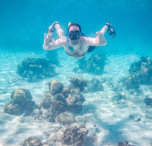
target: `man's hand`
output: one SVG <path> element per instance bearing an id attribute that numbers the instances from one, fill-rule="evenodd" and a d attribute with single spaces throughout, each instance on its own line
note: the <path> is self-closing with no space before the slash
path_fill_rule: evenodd
<path id="1" fill-rule="evenodd" d="M 51 37 L 53 33 L 51 33 L 49 32 L 46 36 L 46 33 L 44 33 L 44 45 L 47 46 L 52 42 L 54 41 L 52 37 Z"/>

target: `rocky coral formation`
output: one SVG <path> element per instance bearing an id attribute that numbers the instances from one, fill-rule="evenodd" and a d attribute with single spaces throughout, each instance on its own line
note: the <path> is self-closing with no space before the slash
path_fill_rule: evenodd
<path id="1" fill-rule="evenodd" d="M 75 117 L 76 124 L 77 122 L 78 124 L 84 126 L 85 124 L 85 126 L 88 131 L 87 135 L 86 136 L 86 141 L 85 145 L 93 146 L 97 146 L 102 145 L 101 142 L 102 144 L 103 138 L 100 136 L 103 135 L 103 128 L 102 130 L 101 125 L 99 125 L 97 120 L 96 117 L 91 116 L 87 115 L 79 115 Z"/>
<path id="2" fill-rule="evenodd" d="M 19 64 L 18 64 L 17 68 L 17 72 L 18 74 L 26 79 L 31 82 L 36 81 L 40 79 L 42 79 L 46 77 L 50 77 L 54 75 L 54 65 L 49 61 L 43 58 L 26 58 Z"/>
<path id="3" fill-rule="evenodd" d="M 86 91 L 84 92 L 91 92 L 102 91 L 104 90 L 103 83 L 102 85 L 103 81 L 96 78 L 91 79 L 93 80 L 88 80 L 90 81 L 83 79 L 85 78 L 77 77 L 71 77 L 70 80 L 71 83 L 69 87 L 71 89 L 76 89 L 80 90 L 80 92 Z"/>
<path id="4" fill-rule="evenodd" d="M 56 80 L 52 80 L 50 84 L 49 83 L 50 92 L 52 95 L 56 95 L 57 93 L 61 93 L 64 86 L 63 85 L 63 84 Z"/>
<path id="5" fill-rule="evenodd" d="M 67 110 L 68 108 L 68 110 L 76 113 L 80 113 L 82 110 L 82 104 L 85 100 L 83 96 L 79 91 L 80 90 L 74 89 L 72 89 L 70 93 L 69 92 L 67 99 L 66 97 L 66 102 L 68 106 Z"/>
<path id="6" fill-rule="evenodd" d="M 116 92 L 116 94 L 112 97 L 112 101 L 116 104 L 117 104 L 118 107 L 122 109 L 123 108 L 129 107 L 128 106 L 128 99 L 125 94 L 126 93 L 120 92 Z"/>
<path id="7" fill-rule="evenodd" d="M 49 140 L 49 144 L 51 145 L 66 146 L 70 145 L 71 146 L 82 146 L 84 144 L 88 130 L 83 126 L 78 125 L 80 124 L 74 123 L 69 126 L 61 129 L 60 129 L 56 132 L 51 134 Z"/>
<path id="8" fill-rule="evenodd" d="M 32 96 L 30 92 L 31 91 L 29 91 L 26 89 L 16 89 L 16 90 L 12 92 L 10 98 L 12 99 L 13 103 L 15 103 L 23 106 L 27 103 L 28 103 L 32 100 Z"/>
<path id="9" fill-rule="evenodd" d="M 22 146 L 43 146 L 41 140 L 39 138 L 35 137 L 31 137 L 27 138 L 24 142 Z"/>
<path id="10" fill-rule="evenodd" d="M 72 114 L 67 112 L 64 112 L 60 114 L 56 117 L 55 121 L 58 123 L 62 123 L 64 125 L 69 125 L 75 122 L 75 118 Z"/>
<path id="11" fill-rule="evenodd" d="M 131 144 L 130 144 L 126 141 L 124 142 L 118 142 L 118 145 L 116 146 L 135 146 Z"/>
<path id="12" fill-rule="evenodd" d="M 84 72 L 99 74 L 100 74 L 102 73 L 105 65 L 106 56 L 104 54 L 100 53 L 98 54 L 94 54 L 88 58 L 84 57 L 82 59 L 78 60 L 77 65 L 78 63 L 78 67 L 73 70 L 79 72 L 85 71 Z"/>
<path id="13" fill-rule="evenodd" d="M 121 100 L 125 100 L 127 98 L 124 93 L 118 92 L 113 98 L 113 100 L 120 101 Z"/>
<path id="14" fill-rule="evenodd" d="M 28 89 L 23 89 L 19 88 L 21 89 L 15 89 L 17 90 L 13 91 L 10 97 L 12 101 L 11 102 L 6 104 L 4 107 L 4 112 L 9 114 L 16 115 L 20 115 L 24 113 L 26 115 L 31 114 L 33 112 L 34 108 L 36 108 L 37 107 L 35 103 L 32 100 L 32 96 L 30 92 L 31 91 L 26 90 Z"/>
<path id="15" fill-rule="evenodd" d="M 152 84 L 152 61 L 149 57 L 143 56 L 140 59 L 140 61 L 132 63 L 130 67 L 129 72 L 130 76 L 126 78 L 125 78 L 122 80 L 123 84 L 128 90 L 131 89 L 138 89 L 140 84 Z"/>
<path id="16" fill-rule="evenodd" d="M 138 122 L 141 121 L 142 117 L 142 115 L 138 113 L 133 113 L 129 115 L 129 119 L 130 118 L 134 120 L 134 122 Z"/>
<path id="17" fill-rule="evenodd" d="M 34 117 L 40 119 L 45 119 L 51 122 L 54 122 L 56 118 L 56 121 L 63 121 L 60 118 L 64 115 L 66 116 L 68 114 L 61 114 L 62 113 L 68 111 L 76 113 L 80 113 L 82 110 L 82 104 L 85 100 L 83 96 L 80 92 L 80 90 L 66 87 L 63 86 L 63 84 L 56 80 L 52 80 L 50 84 L 49 82 L 49 92 L 45 93 L 45 94 L 40 105 L 40 108 L 35 110 L 35 111 L 33 114 Z M 61 115 L 59 115 L 60 113 Z"/>
<path id="18" fill-rule="evenodd" d="M 76 77 L 70 77 L 70 84 L 71 82 L 70 88 L 74 88 L 74 89 L 78 88 L 81 92 L 83 91 L 86 85 L 86 80 L 85 82 L 84 78 Z"/>
<path id="19" fill-rule="evenodd" d="M 142 56 L 140 59 L 140 61 L 136 62 L 133 63 L 130 67 L 129 71 L 130 75 L 134 75 L 137 76 L 138 79 L 141 84 L 152 84 L 152 61 L 149 57 L 145 56 Z"/>
<path id="20" fill-rule="evenodd" d="M 146 96 L 144 100 L 145 104 L 148 106 L 152 107 L 152 96 Z"/>
<path id="21" fill-rule="evenodd" d="M 123 86 L 125 86 L 127 90 L 134 89 L 138 89 L 140 84 L 139 85 L 139 81 L 137 77 L 138 76 L 132 75 L 131 75 L 127 77 L 122 79 Z"/>
<path id="22" fill-rule="evenodd" d="M 152 106 L 148 106 L 145 108 L 143 108 L 145 118 L 148 119 L 152 119 Z"/>
<path id="23" fill-rule="evenodd" d="M 4 112 L 8 114 L 15 115 L 20 115 L 24 112 L 20 109 L 22 108 L 17 104 L 14 104 L 11 102 L 9 103 L 7 103 L 4 107 Z"/>
<path id="24" fill-rule="evenodd" d="M 104 89 L 102 82 L 103 81 L 98 80 L 100 79 L 94 78 L 92 80 L 88 81 L 87 80 L 85 92 L 92 92 L 103 91 Z"/>

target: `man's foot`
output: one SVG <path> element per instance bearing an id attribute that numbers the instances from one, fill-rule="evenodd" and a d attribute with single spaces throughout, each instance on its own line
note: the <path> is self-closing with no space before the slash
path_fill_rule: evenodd
<path id="1" fill-rule="evenodd" d="M 48 28 L 48 32 L 49 32 L 53 33 L 55 30 L 55 25 L 60 23 L 57 21 L 55 22 Z"/>
<path id="2" fill-rule="evenodd" d="M 107 25 L 108 26 L 108 30 L 107 31 L 111 37 L 115 37 L 116 34 L 114 29 L 112 25 L 108 22 L 104 25 Z"/>

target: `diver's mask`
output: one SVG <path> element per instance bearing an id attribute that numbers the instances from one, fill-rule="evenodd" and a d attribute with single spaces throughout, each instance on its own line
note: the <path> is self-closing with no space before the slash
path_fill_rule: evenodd
<path id="1" fill-rule="evenodd" d="M 78 40 L 81 36 L 81 32 L 77 30 L 75 31 L 70 31 L 69 34 L 68 34 L 70 39 L 73 40 Z"/>

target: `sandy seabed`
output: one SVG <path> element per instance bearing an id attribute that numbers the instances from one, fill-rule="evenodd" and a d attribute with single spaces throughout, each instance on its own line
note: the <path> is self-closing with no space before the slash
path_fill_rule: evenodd
<path id="1" fill-rule="evenodd" d="M 116 91 L 113 90 L 112 85 L 118 85 L 120 78 L 128 76 L 128 70 L 132 62 L 139 61 L 139 56 L 133 54 L 119 55 L 111 55 L 107 57 L 107 59 L 103 74 L 96 76 L 91 74 L 83 73 L 77 73 L 72 70 L 76 65 L 76 59 L 63 55 L 59 54 L 58 57 L 60 63 L 60 67 L 56 67 L 56 71 L 59 75 L 34 83 L 30 83 L 20 77 L 16 72 L 16 68 L 19 63 L 26 57 L 44 57 L 44 54 L 28 53 L 17 53 L 1 52 L 0 61 L 0 126 L 0 145 L 5 146 L 16 146 L 22 144 L 25 139 L 31 136 L 37 136 L 45 143 L 50 134 L 55 130 L 55 128 L 60 126 L 59 124 L 42 121 L 35 120 L 31 117 L 18 116 L 14 116 L 8 115 L 3 112 L 3 107 L 6 103 L 10 101 L 10 95 L 13 90 L 19 88 L 24 88 L 30 90 L 31 93 L 35 102 L 38 103 L 40 102 L 45 92 L 48 91 L 48 84 L 53 78 L 63 83 L 66 87 L 69 83 L 69 77 L 82 77 L 87 80 L 90 80 L 95 77 L 99 79 L 105 78 L 108 82 L 103 83 L 104 89 L 105 90 L 92 93 L 92 92 L 83 94 L 86 100 L 83 104 L 83 116 L 84 116 L 94 122 L 94 126 L 98 126 L 100 130 L 97 135 L 97 140 L 96 145 L 111 146 L 117 145 L 118 141 L 126 141 L 130 142 L 136 146 L 148 146 L 152 145 L 152 119 L 146 117 L 144 99 L 146 95 L 152 96 L 152 86 L 148 85 L 139 86 L 143 93 L 141 94 L 130 94 L 130 92 L 126 90 L 123 91 L 123 93 L 128 99 L 126 105 L 120 105 L 112 100 L 112 97 L 116 95 Z M 135 113 L 141 114 L 141 120 L 135 121 L 128 116 Z"/>

